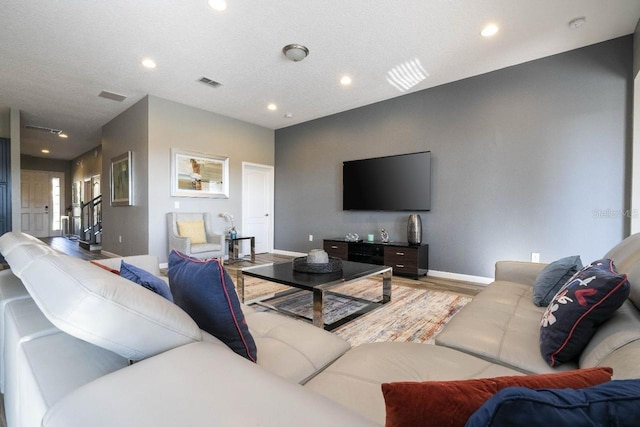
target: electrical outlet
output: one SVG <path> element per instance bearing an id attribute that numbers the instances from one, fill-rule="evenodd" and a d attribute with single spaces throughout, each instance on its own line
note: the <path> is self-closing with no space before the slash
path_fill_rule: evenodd
<path id="1" fill-rule="evenodd" d="M 313 235 L 310 234 L 309 237 L 309 241 L 312 242 L 313 240 Z"/>
<path id="2" fill-rule="evenodd" d="M 531 262 L 538 263 L 540 262 L 540 253 L 532 252 L 531 255 Z"/>
<path id="3" fill-rule="evenodd" d="M 174 204 L 174 209 L 179 209 L 180 207 L 180 203 L 179 201 L 175 201 Z"/>

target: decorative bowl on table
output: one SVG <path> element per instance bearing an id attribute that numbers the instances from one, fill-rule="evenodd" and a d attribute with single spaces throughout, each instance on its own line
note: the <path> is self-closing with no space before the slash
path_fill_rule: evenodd
<path id="1" fill-rule="evenodd" d="M 341 259 L 334 257 L 329 257 L 325 251 L 320 249 L 314 249 L 309 252 L 307 256 L 295 258 L 293 261 L 293 270 L 298 272 L 309 273 L 315 273 L 319 274 L 324 273 L 332 273 L 342 271 L 342 263 Z"/>

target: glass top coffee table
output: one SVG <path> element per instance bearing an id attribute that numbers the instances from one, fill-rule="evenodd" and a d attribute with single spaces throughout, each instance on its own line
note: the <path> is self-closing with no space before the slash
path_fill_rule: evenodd
<path id="1" fill-rule="evenodd" d="M 392 267 L 347 261 L 343 261 L 343 270 L 335 273 L 323 273 L 319 274 L 298 272 L 293 270 L 293 262 L 288 262 L 247 268 L 237 272 L 237 288 L 240 299 L 244 303 L 244 277 L 248 276 L 273 282 L 292 287 L 294 291 L 303 290 L 313 292 L 313 324 L 318 327 L 331 330 L 352 319 L 390 301 L 391 297 Z M 324 311 L 325 295 L 334 287 L 367 278 L 382 274 L 382 301 L 367 301 L 367 307 L 349 316 L 344 320 L 330 324 L 325 324 Z M 335 292 L 331 293 L 353 299 L 364 300 Z M 269 308 L 276 308 L 268 305 Z"/>

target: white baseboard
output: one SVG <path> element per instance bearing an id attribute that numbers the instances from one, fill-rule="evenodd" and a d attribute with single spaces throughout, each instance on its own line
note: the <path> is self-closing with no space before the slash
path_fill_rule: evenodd
<path id="1" fill-rule="evenodd" d="M 492 278 L 455 273 L 438 271 L 432 270 L 428 270 L 428 276 L 454 280 L 465 281 L 485 285 L 492 283 L 495 280 Z"/>

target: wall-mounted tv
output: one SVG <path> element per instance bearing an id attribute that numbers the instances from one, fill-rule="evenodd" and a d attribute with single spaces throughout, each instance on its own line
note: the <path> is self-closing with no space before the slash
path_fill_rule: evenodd
<path id="1" fill-rule="evenodd" d="M 343 162 L 343 210 L 398 211 L 430 211 L 430 205 L 431 151 L 421 152 L 383 157 L 349 161 Z"/>

